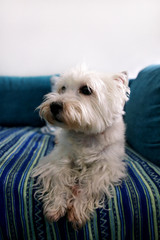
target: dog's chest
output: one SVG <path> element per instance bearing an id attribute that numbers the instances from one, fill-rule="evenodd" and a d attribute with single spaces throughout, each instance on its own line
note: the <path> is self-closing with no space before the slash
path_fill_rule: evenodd
<path id="1" fill-rule="evenodd" d="M 101 145 L 97 138 L 95 138 L 91 136 L 84 136 L 80 134 L 81 135 L 74 135 L 68 136 L 67 143 L 67 154 L 69 159 L 72 166 L 72 167 L 79 168 L 83 168 L 84 166 L 88 166 L 91 164 L 93 159 L 93 163 L 101 151 L 103 143 Z"/>

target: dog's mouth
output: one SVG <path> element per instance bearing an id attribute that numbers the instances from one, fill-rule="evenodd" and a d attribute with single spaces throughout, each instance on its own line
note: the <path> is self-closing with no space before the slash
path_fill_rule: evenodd
<path id="1" fill-rule="evenodd" d="M 58 115 L 54 117 L 54 120 L 58 122 L 59 123 L 63 123 L 63 121 L 59 115 Z"/>

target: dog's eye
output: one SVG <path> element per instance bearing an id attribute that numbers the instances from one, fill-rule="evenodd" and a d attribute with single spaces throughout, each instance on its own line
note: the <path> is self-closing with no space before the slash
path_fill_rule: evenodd
<path id="1" fill-rule="evenodd" d="M 60 93 L 64 93 L 66 89 L 65 85 L 64 87 L 63 85 L 59 90 L 58 92 Z"/>
<path id="2" fill-rule="evenodd" d="M 61 90 L 63 93 L 66 89 L 66 87 L 64 86 L 62 86 Z"/>
<path id="3" fill-rule="evenodd" d="M 91 88 L 86 85 L 86 86 L 81 87 L 80 89 L 80 93 L 86 95 L 91 95 L 92 93 L 93 92 Z"/>

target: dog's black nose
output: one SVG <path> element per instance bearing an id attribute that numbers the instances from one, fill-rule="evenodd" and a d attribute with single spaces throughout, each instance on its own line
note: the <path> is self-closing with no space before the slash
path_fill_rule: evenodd
<path id="1" fill-rule="evenodd" d="M 56 117 L 59 113 L 63 111 L 63 103 L 61 102 L 54 102 L 50 104 L 50 109 L 54 117 Z"/>

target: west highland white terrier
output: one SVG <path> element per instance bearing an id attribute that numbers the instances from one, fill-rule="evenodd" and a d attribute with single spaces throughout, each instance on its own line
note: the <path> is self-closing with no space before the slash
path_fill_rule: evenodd
<path id="1" fill-rule="evenodd" d="M 56 221 L 66 214 L 75 229 L 84 225 L 90 218 L 93 214 L 95 209 L 103 207 L 105 198 L 110 198 L 113 194 L 115 188 L 112 186 L 121 184 L 122 179 L 126 176 L 126 168 L 124 158 L 125 127 L 123 121 L 122 115 L 124 114 L 123 108 L 129 91 L 128 84 L 128 78 L 126 72 L 122 72 L 114 75 L 106 76 L 108 75 L 89 71 L 80 66 L 62 75 L 56 83 L 56 92 L 52 92 L 45 96 L 45 101 L 39 106 L 40 112 L 40 116 L 53 125 L 62 128 L 58 135 L 58 142 L 51 153 L 42 159 L 33 171 L 33 176 L 37 179 L 36 184 L 38 187 L 37 192 L 39 199 L 43 201 L 43 207 L 45 215 L 49 221 Z"/>

